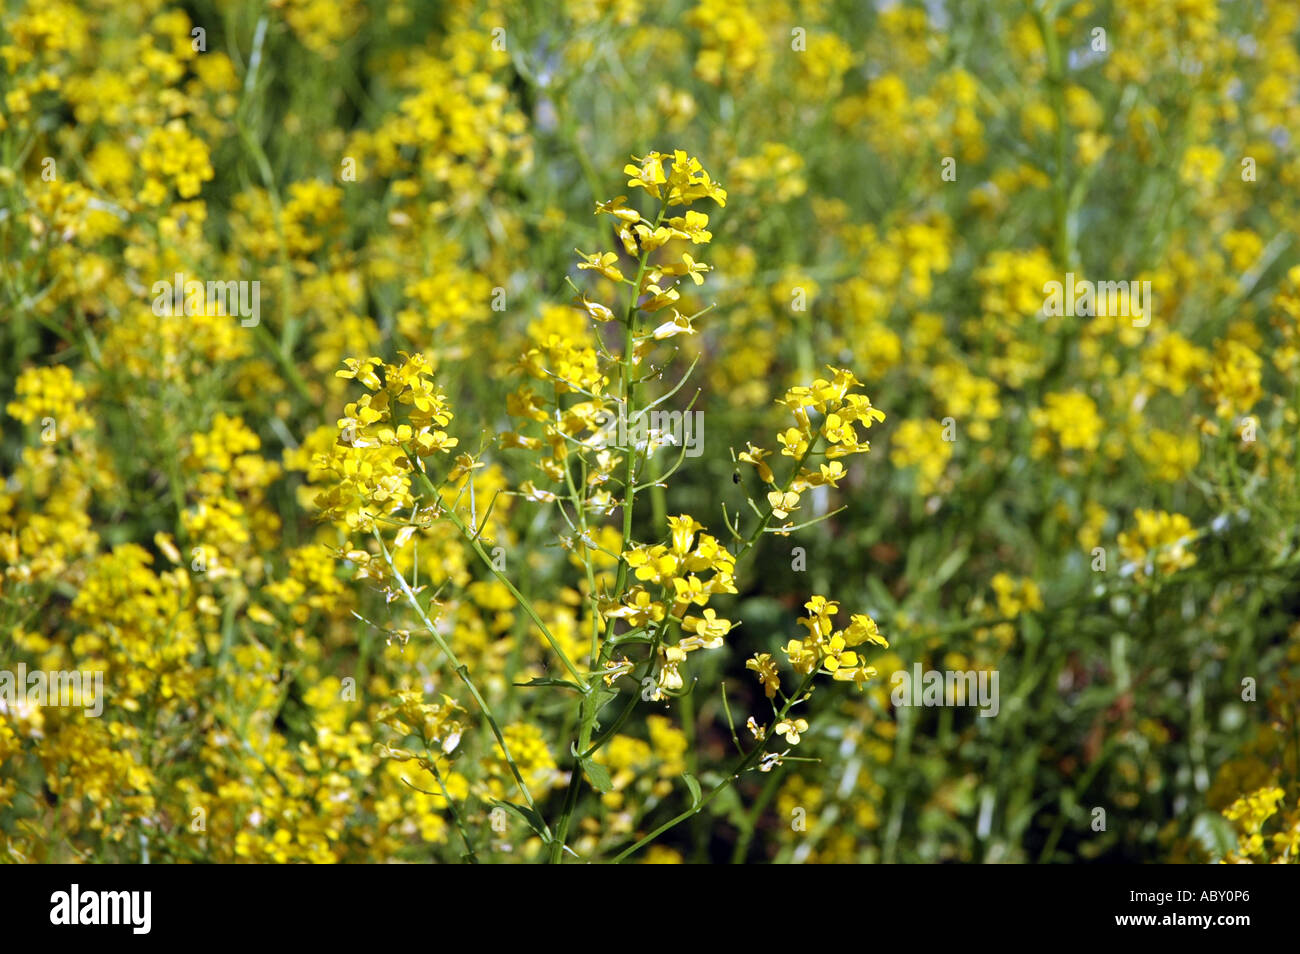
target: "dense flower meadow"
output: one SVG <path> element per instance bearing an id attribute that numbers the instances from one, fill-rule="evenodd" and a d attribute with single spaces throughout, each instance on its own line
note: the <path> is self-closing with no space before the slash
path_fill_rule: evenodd
<path id="1" fill-rule="evenodd" d="M 0 855 L 16 862 L 1297 862 L 1300 854 L 1300 8 L 1288 0 L 999 0 L 995 2 L 342 0 L 8 0 L 0 24 Z"/>

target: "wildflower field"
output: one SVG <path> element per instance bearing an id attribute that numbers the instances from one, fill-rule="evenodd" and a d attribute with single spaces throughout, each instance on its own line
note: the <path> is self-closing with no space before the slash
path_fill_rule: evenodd
<path id="1" fill-rule="evenodd" d="M 846 0 L 389 0 L 2 0 L 0 50 L 0 859 L 9 862 L 871 863 L 1296 862 L 1300 857 L 1300 10 L 1292 0 L 991 0 L 977 3 Z"/>

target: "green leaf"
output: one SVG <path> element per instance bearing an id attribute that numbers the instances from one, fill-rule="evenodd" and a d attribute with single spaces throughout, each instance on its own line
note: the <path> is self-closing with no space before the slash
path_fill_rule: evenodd
<path id="1" fill-rule="evenodd" d="M 926 581 L 925 585 L 931 590 L 937 589 L 949 580 L 965 562 L 968 556 L 968 551 L 965 547 L 952 553 L 946 558 Z"/>
<path id="2" fill-rule="evenodd" d="M 602 687 L 595 690 L 594 695 L 589 697 L 593 702 L 595 718 L 594 726 L 598 732 L 602 725 L 599 716 L 606 706 L 620 695 L 620 690 L 608 687 Z"/>
<path id="3" fill-rule="evenodd" d="M 1031 645 L 1039 641 L 1043 635 L 1043 628 L 1037 616 L 1028 612 L 1021 615 L 1020 620 L 1022 637 L 1026 645 Z"/>
<path id="4" fill-rule="evenodd" d="M 1203 812 L 1194 819 L 1191 835 L 1212 857 L 1222 857 L 1234 849 L 1237 842 L 1237 835 L 1231 824 L 1218 813 Z"/>
<path id="5" fill-rule="evenodd" d="M 888 615 L 893 615 L 897 612 L 898 606 L 897 602 L 877 577 L 869 575 L 866 580 L 866 586 L 871 597 L 879 606 L 879 610 Z"/>
<path id="6" fill-rule="evenodd" d="M 613 784 L 607 769 L 590 758 L 581 759 L 581 765 L 589 782 L 598 792 L 605 793 L 613 790 Z"/>
<path id="7" fill-rule="evenodd" d="M 697 779 L 689 773 L 683 773 L 683 777 L 691 794 L 692 800 L 692 808 L 698 808 L 702 800 L 701 786 Z"/>
<path id="8" fill-rule="evenodd" d="M 518 683 L 512 684 L 516 687 L 543 687 L 550 686 L 568 688 L 581 694 L 585 692 L 584 688 L 577 683 L 567 680 L 548 678 L 535 678 L 525 683 Z"/>

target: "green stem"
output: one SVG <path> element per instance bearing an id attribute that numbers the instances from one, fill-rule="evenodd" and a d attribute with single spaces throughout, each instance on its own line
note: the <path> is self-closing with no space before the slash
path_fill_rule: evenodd
<path id="1" fill-rule="evenodd" d="M 430 772 L 434 777 L 447 804 L 449 812 L 466 848 L 466 858 L 473 864 L 478 864 L 479 860 L 474 847 L 458 810 L 444 783 L 442 776 L 436 765 L 436 758 L 430 750 L 427 739 L 425 741 L 426 756 L 428 756 Z"/>
<path id="2" fill-rule="evenodd" d="M 639 259 L 636 276 L 624 314 L 625 340 L 621 365 L 623 413 L 629 422 L 635 412 L 635 340 L 638 303 L 650 253 L 644 249 Z M 583 774 L 580 762 L 576 757 L 561 816 L 556 824 L 557 838 L 551 847 L 550 862 L 561 863 L 564 842 L 576 807 Z M 635 447 L 627 448 L 624 478 L 622 549 L 626 549 L 631 539 L 636 484 L 635 479 L 636 454 Z M 588 751 L 599 707 L 599 693 L 592 691 L 580 701 L 580 720 L 576 752 L 583 753 Z M 600 673 L 608 657 L 616 618 L 610 616 L 606 622 L 605 634 L 597 656 L 592 661 L 592 672 Z M 620 558 L 614 591 L 616 597 L 622 595 L 627 584 L 627 562 Z M 660 203 L 653 228 L 659 229 L 666 211 L 666 203 Z"/>
<path id="3" fill-rule="evenodd" d="M 731 864 L 742 864 L 747 856 L 749 848 L 756 830 L 758 820 L 767 806 L 775 795 L 779 776 L 770 773 L 758 798 L 746 814 L 740 836 L 734 848 L 731 860 Z"/>
<path id="4" fill-rule="evenodd" d="M 588 693 L 587 676 L 577 668 L 559 642 L 542 620 L 531 603 L 494 564 L 491 558 L 483 548 L 476 534 L 471 532 L 454 512 L 449 508 L 441 511 L 457 528 L 475 551 L 485 565 L 509 591 L 523 610 L 540 630 L 558 656 L 563 665 L 583 689 L 584 693 Z"/>
<path id="5" fill-rule="evenodd" d="M 620 853 L 612 860 L 618 863 L 675 826 L 697 814 L 742 774 L 750 769 L 766 752 L 766 741 L 742 758 L 720 783 L 713 788 L 693 807 L 669 820 Z M 781 721 L 796 702 L 802 699 L 810 686 L 818 670 L 814 670 L 806 675 L 796 692 L 788 698 L 767 729 L 765 740 L 769 741 L 773 735 L 773 729 Z"/>
<path id="6" fill-rule="evenodd" d="M 446 517 L 459 531 L 492 574 L 507 588 L 519 605 L 539 629 L 560 658 L 565 667 L 583 689 L 584 693 L 589 691 L 586 676 L 574 665 L 561 645 L 541 619 L 532 604 L 498 568 L 482 546 L 477 533 L 469 530 L 452 508 L 440 507 L 439 514 Z M 408 449 L 404 449 L 407 457 L 436 504 L 440 503 L 439 494 L 416 457 Z"/>
<path id="7" fill-rule="evenodd" d="M 1070 221 L 1066 163 L 1067 147 L 1067 120 L 1064 94 L 1065 84 L 1065 70 L 1059 42 L 1055 28 L 1055 15 L 1050 16 L 1041 9 L 1033 9 L 1033 15 L 1043 39 L 1047 61 L 1047 84 L 1056 121 L 1055 138 L 1055 167 L 1053 171 L 1053 201 L 1056 231 L 1056 256 L 1060 266 L 1068 270 L 1075 266 L 1074 245 Z"/>
<path id="8" fill-rule="evenodd" d="M 532 795 L 517 766 L 498 723 L 489 706 L 469 674 L 468 670 L 430 620 L 404 578 L 397 569 L 377 527 L 373 531 L 389 568 L 412 609 L 452 666 L 457 675 L 465 685 L 488 723 L 499 745 L 521 793 L 530 808 L 535 814 L 537 809 Z M 543 824 L 545 837 L 549 842 L 551 835 L 548 827 Z"/>

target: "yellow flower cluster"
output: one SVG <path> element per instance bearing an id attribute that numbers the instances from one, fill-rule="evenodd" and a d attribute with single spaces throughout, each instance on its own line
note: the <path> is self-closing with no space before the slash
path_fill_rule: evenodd
<path id="1" fill-rule="evenodd" d="M 74 377 L 70 369 L 61 364 L 46 368 L 27 368 L 19 376 L 14 387 L 16 399 L 6 406 L 7 413 L 24 424 L 39 424 L 44 439 L 50 442 L 93 426 L 93 421 L 81 406 L 86 398 L 86 390 Z"/>
<path id="2" fill-rule="evenodd" d="M 328 453 L 318 455 L 312 463 L 334 481 L 315 498 L 323 517 L 343 520 L 350 529 L 372 531 L 378 518 L 412 508 L 411 477 L 414 462 L 435 453 L 447 453 L 459 443 L 442 429 L 453 417 L 444 399 L 433 383 L 427 360 L 421 354 L 404 355 L 401 364 L 388 364 L 378 358 L 346 359 L 346 369 L 335 372 L 337 377 L 354 378 L 371 392 L 344 407 L 344 416 L 338 420 L 338 438 Z"/>
<path id="3" fill-rule="evenodd" d="M 1134 564 L 1139 577 L 1153 574 L 1166 575 L 1196 564 L 1196 556 L 1191 547 L 1197 536 L 1188 518 L 1184 515 L 1153 510 L 1139 509 L 1134 512 L 1136 527 L 1131 531 L 1119 534 L 1118 541 L 1122 556 Z"/>
<path id="4" fill-rule="evenodd" d="M 0 28 L 0 409 L 0 666 L 104 672 L 103 716 L 20 700 L 0 703 L 0 855 L 21 860 L 326 862 L 476 859 L 703 859 L 733 835 L 737 861 L 1008 860 L 1160 856 L 1184 823 L 1200 838 L 1238 828 L 1232 861 L 1297 858 L 1295 705 L 1241 706 L 1247 676 L 1274 690 L 1300 504 L 1300 265 L 1296 265 L 1300 146 L 1300 8 L 1287 0 L 1034 4 L 1002 0 L 955 30 L 924 4 L 567 0 L 525 18 L 501 3 L 441 3 L 432 19 L 407 0 L 273 0 L 250 15 L 210 16 L 211 4 L 16 0 Z M 919 663 L 1002 675 L 1017 712 L 969 724 L 961 712 L 897 712 L 882 678 Z M 150 288 L 177 275 L 222 286 L 258 282 L 261 315 L 250 326 L 212 297 L 193 315 L 158 314 Z M 1048 308 L 1048 286 L 1151 285 L 1139 313 Z M 1090 801 L 1149 818 L 1186 801 L 1179 819 L 1081 834 L 1067 810 L 1085 775 Z M 1175 676 L 1186 670 L 1210 713 L 1192 756 Z M 649 844 L 690 812 L 724 812 L 727 826 L 687 825 Z M 772 809 L 810 813 L 808 831 L 770 824 Z M 1134 220 L 1130 208 L 1154 195 L 1159 213 Z M 806 607 L 794 640 L 780 613 Z M 874 427 L 888 457 L 864 457 Z M 861 392 L 889 394 L 890 419 Z M 717 752 L 728 727 L 738 760 Z"/>
<path id="5" fill-rule="evenodd" d="M 1045 397 L 1043 407 L 1034 409 L 1032 419 L 1037 429 L 1033 446 L 1035 456 L 1044 456 L 1054 451 L 1065 453 L 1073 451 L 1093 452 L 1099 446 L 1103 424 L 1094 401 L 1083 392 L 1050 393 Z"/>
<path id="6" fill-rule="evenodd" d="M 954 454 L 954 442 L 943 439 L 944 426 L 940 422 L 914 419 L 908 419 L 901 422 L 892 437 L 890 460 L 898 469 L 916 467 L 918 493 L 933 494 L 943 488 L 942 476 Z"/>
<path id="7" fill-rule="evenodd" d="M 848 626 L 837 630 L 833 619 L 839 612 L 839 604 L 816 594 L 803 605 L 808 615 L 798 621 L 807 631 L 807 636 L 797 639 L 791 638 L 782 649 L 791 668 L 803 678 L 793 694 L 786 696 L 782 689 L 779 668 L 770 653 L 759 652 L 746 661 L 746 668 L 754 673 L 767 699 L 772 700 L 780 693 L 786 704 L 777 712 L 774 702 L 775 721 L 770 731 L 791 747 L 798 745 L 811 726 L 807 718 L 789 715 L 792 707 L 808 699 L 815 674 L 828 676 L 835 681 L 852 682 L 861 690 L 877 673 L 876 667 L 867 664 L 865 655 L 854 648 L 866 645 L 888 649 L 888 642 L 880 632 L 875 621 L 865 614 L 853 614 Z M 783 761 L 785 753 L 767 753 L 758 766 L 761 771 L 769 772 Z M 760 743 L 768 739 L 768 728 L 759 726 L 751 716 L 748 727 Z"/>
<path id="8" fill-rule="evenodd" d="M 884 412 L 874 407 L 866 395 L 852 390 L 862 385 L 850 370 L 830 367 L 831 379 L 818 378 L 811 385 L 791 387 L 776 403 L 789 411 L 795 424 L 778 432 L 775 439 L 781 446 L 780 455 L 795 459 L 795 468 L 785 483 L 779 483 L 766 459 L 772 451 L 750 444 L 736 458 L 753 466 L 762 482 L 772 488 L 765 493 L 769 514 L 783 521 L 800 507 L 801 496 L 813 487 L 837 487 L 848 471 L 840 459 L 853 455 L 867 453 L 871 448 L 858 431 L 859 426 L 865 431 L 886 418 Z M 815 469 L 806 465 L 816 453 L 826 458 Z M 788 532 L 795 526 L 787 520 L 776 532 Z"/>
<path id="9" fill-rule="evenodd" d="M 669 615 L 679 619 L 683 631 L 689 634 L 673 645 L 662 646 L 657 688 L 652 698 L 660 698 L 666 693 L 681 689 L 684 683 L 679 668 L 693 650 L 720 648 L 733 624 L 705 606 L 714 595 L 737 592 L 734 580 L 735 560 L 716 537 L 701 531 L 705 528 L 687 514 L 669 519 L 670 539 L 668 544 L 634 545 L 622 554 L 625 563 L 633 572 L 638 584 L 630 588 L 617 603 L 601 608 L 606 617 L 625 620 L 633 628 L 661 622 Z M 701 607 L 701 616 L 684 615 L 693 607 Z M 658 600 L 646 584 L 657 588 Z"/>
<path id="10" fill-rule="evenodd" d="M 192 199 L 199 194 L 203 182 L 211 180 L 214 174 L 206 144 L 200 139 L 191 134 L 182 121 L 174 120 L 165 126 L 151 132 L 145 142 L 140 154 L 141 167 L 147 176 L 145 185 L 139 195 L 139 200 L 146 205 L 157 206 L 166 202 L 172 188 L 181 199 Z"/>
<path id="11" fill-rule="evenodd" d="M 1281 829 L 1273 833 L 1267 845 L 1263 831 L 1264 827 L 1281 809 L 1285 799 L 1285 790 L 1272 785 L 1241 796 L 1221 812 L 1225 818 L 1237 824 L 1239 831 L 1236 849 L 1225 857 L 1225 863 L 1253 863 L 1259 861 L 1271 861 L 1275 863 L 1300 863 L 1300 811 L 1284 814 Z"/>

